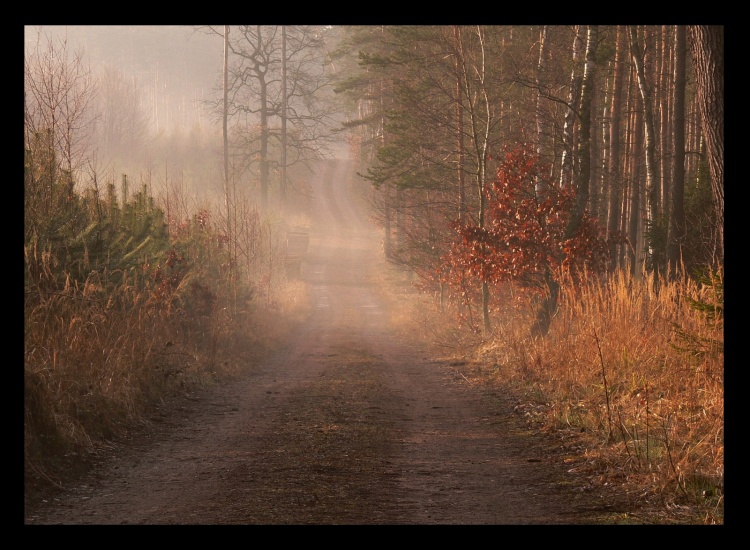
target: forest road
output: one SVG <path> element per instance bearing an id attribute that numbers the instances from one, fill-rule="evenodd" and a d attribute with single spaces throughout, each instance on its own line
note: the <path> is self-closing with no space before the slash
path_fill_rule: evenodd
<path id="1" fill-rule="evenodd" d="M 445 361 L 428 357 L 388 324 L 388 310 L 370 275 L 382 255 L 379 234 L 349 201 L 349 161 L 333 161 L 313 181 L 315 204 L 308 252 L 300 275 L 309 284 L 312 313 L 308 323 L 294 333 L 284 348 L 232 383 L 212 385 L 174 409 L 147 438 L 119 452 L 89 476 L 74 483 L 42 506 L 25 512 L 25 524 L 567 524 L 598 523 L 614 511 L 612 504 L 572 483 L 560 456 L 549 449 L 551 444 L 530 433 L 522 418 L 513 414 L 511 398 L 471 385 Z"/>

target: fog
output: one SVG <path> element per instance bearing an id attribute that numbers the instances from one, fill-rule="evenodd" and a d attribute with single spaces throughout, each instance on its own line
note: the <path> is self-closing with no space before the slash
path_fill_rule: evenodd
<path id="1" fill-rule="evenodd" d="M 176 181 L 185 190 L 201 198 L 221 195 L 223 186 L 221 98 L 224 46 L 221 27 L 106 25 L 74 25 L 70 26 L 25 26 L 25 52 L 45 51 L 50 40 L 58 52 L 66 51 L 69 58 L 78 54 L 89 71 L 96 90 L 89 152 L 96 161 L 87 160 L 89 178 L 94 170 L 98 178 L 117 182 L 126 173 L 131 180 L 147 181 L 155 190 Z M 342 120 L 341 112 L 318 117 L 321 128 L 306 136 L 290 123 L 289 130 L 308 142 L 297 146 L 297 151 L 316 149 L 313 155 L 347 157 L 346 148 L 334 142 L 332 131 Z M 236 109 L 229 123 L 230 144 L 257 140 L 258 115 L 250 107 L 254 99 L 251 93 L 236 100 L 245 102 L 246 114 Z M 247 147 L 238 146 L 231 161 L 234 178 L 260 186 L 261 170 Z M 287 153 L 285 169 L 290 193 L 305 193 L 305 181 L 312 165 L 305 155 Z M 269 175 L 265 193 L 278 194 L 280 164 L 279 141 L 277 137 L 269 146 Z M 280 133 L 278 115 L 269 118 L 270 132 Z M 322 72 L 325 62 L 319 57 L 306 63 Z M 274 74 L 273 86 L 279 86 L 280 79 Z M 279 27 L 267 27 L 269 34 Z M 241 33 L 234 31 L 235 40 Z"/>
<path id="2" fill-rule="evenodd" d="M 190 26 L 74 25 L 70 26 L 25 26 L 25 44 L 27 50 L 36 43 L 38 31 L 57 40 L 66 40 L 69 51 L 82 53 L 93 74 L 98 75 L 107 67 L 117 68 L 128 79 L 133 79 L 140 86 L 153 130 L 173 131 L 175 127 L 187 128 L 209 122 L 200 102 L 220 86 L 223 57 L 223 45 L 220 38 L 202 33 Z"/>

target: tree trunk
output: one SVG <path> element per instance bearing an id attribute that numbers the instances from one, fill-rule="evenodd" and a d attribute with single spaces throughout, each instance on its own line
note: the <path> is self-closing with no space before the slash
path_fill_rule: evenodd
<path id="1" fill-rule="evenodd" d="M 462 57 L 461 48 L 460 31 L 458 26 L 453 27 L 456 52 L 456 113 L 458 157 L 457 167 L 458 185 L 458 215 L 459 221 L 464 222 L 466 215 L 465 181 L 464 170 L 465 155 L 464 146 L 463 98 L 462 65 L 463 61 Z"/>
<path id="2" fill-rule="evenodd" d="M 667 255 L 670 277 L 676 277 L 686 234 L 686 226 L 684 206 L 685 164 L 685 101 L 686 79 L 686 27 L 678 24 L 675 28 L 675 43 L 673 121 L 674 154 L 672 171 L 673 175 L 671 210 Z"/>
<path id="3" fill-rule="evenodd" d="M 580 168 L 577 180 L 576 201 L 570 218 L 567 223 L 564 237 L 568 239 L 573 237 L 577 232 L 583 217 L 589 195 L 591 183 L 591 118 L 593 94 L 596 68 L 595 57 L 598 40 L 598 25 L 589 25 L 586 52 L 586 59 L 581 89 L 580 130 L 578 149 L 578 160 Z"/>
<path id="4" fill-rule="evenodd" d="M 622 90 L 625 64 L 624 60 L 625 36 L 622 26 L 618 26 L 616 42 L 615 64 L 612 88 L 612 99 L 610 113 L 610 150 L 608 166 L 609 186 L 609 201 L 608 232 L 613 233 L 619 230 L 622 208 L 622 184 L 620 139 Z M 610 268 L 615 269 L 618 264 L 618 245 L 610 244 Z"/>
<path id="5" fill-rule="evenodd" d="M 573 162 L 572 155 L 574 139 L 573 130 L 575 123 L 575 118 L 578 113 L 580 97 L 580 88 L 581 78 L 578 60 L 580 56 L 580 43 L 583 41 L 581 37 L 583 26 L 577 26 L 574 39 L 572 52 L 573 68 L 571 71 L 571 76 L 568 103 L 563 130 L 563 147 L 561 163 L 560 188 L 564 187 L 570 184 L 573 179 Z"/>
<path id="6" fill-rule="evenodd" d="M 537 67 L 536 78 L 537 93 L 536 102 L 536 153 L 541 157 L 543 152 L 542 143 L 543 142 L 542 103 L 543 97 L 541 91 L 541 82 L 545 68 L 548 26 L 544 25 L 540 31 L 539 48 L 539 55 Z M 542 180 L 538 180 L 536 186 L 536 193 L 539 200 L 547 193 L 546 185 Z"/>
<path id="7" fill-rule="evenodd" d="M 623 144 L 624 148 L 623 155 L 623 165 L 621 174 L 622 192 L 620 231 L 629 239 L 629 228 L 632 190 L 634 182 L 633 170 L 634 172 L 633 149 L 635 118 L 635 106 L 636 98 L 633 92 L 633 71 L 631 65 L 627 63 L 626 85 L 624 99 L 625 127 Z M 636 243 L 629 241 L 619 249 L 618 265 L 622 268 L 627 268 L 632 248 Z M 627 28 L 623 25 L 623 35 L 627 41 Z M 623 58 L 629 58 L 629 53 L 625 54 L 626 45 L 623 50 Z"/>
<path id="8" fill-rule="evenodd" d="M 580 167 L 577 180 L 576 200 L 565 228 L 564 239 L 570 239 L 576 234 L 582 222 L 589 196 L 591 172 L 591 155 L 590 144 L 592 103 L 596 72 L 595 56 L 598 43 L 598 25 L 590 25 L 588 28 L 584 71 L 581 83 L 581 92 L 579 130 L 578 160 Z M 538 335 L 545 336 L 548 332 L 552 317 L 557 307 L 559 292 L 559 285 L 548 269 L 544 271 L 548 288 L 548 292 L 537 313 L 536 320 L 532 328 L 532 335 Z"/>
<path id="9" fill-rule="evenodd" d="M 224 25 L 224 32 L 223 72 L 223 106 L 222 115 L 223 137 L 223 153 L 224 175 L 224 183 L 225 203 L 227 219 L 227 236 L 229 245 L 231 249 L 232 238 L 229 181 L 229 166 L 228 123 L 228 57 L 229 47 L 228 43 L 230 30 L 228 25 Z"/>
<path id="10" fill-rule="evenodd" d="M 658 96 L 660 121 L 660 152 L 661 193 L 660 202 L 666 212 L 670 206 L 671 194 L 671 184 L 673 177 L 671 171 L 670 158 L 673 163 L 670 139 L 670 123 L 672 116 L 674 93 L 670 79 L 673 74 L 673 50 L 670 46 L 670 26 L 663 24 L 661 33 L 662 55 L 660 79 L 660 92 Z"/>
<path id="11" fill-rule="evenodd" d="M 724 257 L 723 229 L 724 223 L 724 30 L 723 26 L 709 25 L 690 25 L 689 30 L 692 41 L 691 48 L 698 95 L 699 99 L 703 133 L 705 137 L 714 203 L 716 213 L 718 262 L 723 265 Z"/>
<path id="12" fill-rule="evenodd" d="M 687 135 L 686 137 L 688 154 L 686 158 L 686 180 L 691 181 L 696 180 L 700 159 L 701 142 L 700 103 L 698 94 L 694 94 L 690 103 L 689 111 L 686 115 Z M 689 30 L 688 32 L 688 40 L 689 38 Z"/>
<path id="13" fill-rule="evenodd" d="M 384 204 L 384 241 L 383 246 L 386 259 L 392 259 L 392 243 L 391 239 L 392 225 L 392 214 L 390 192 L 390 185 L 388 181 L 383 182 Z M 385 78 L 381 78 L 379 84 L 380 120 L 380 131 L 381 145 L 383 148 L 387 145 L 386 132 L 385 103 L 386 87 Z M 381 35 L 385 36 L 385 27 L 381 26 Z"/>
<path id="14" fill-rule="evenodd" d="M 600 145 L 596 155 L 597 160 L 597 166 L 596 185 L 599 191 L 596 214 L 597 218 L 606 222 L 608 213 L 610 185 L 608 176 L 609 156 L 611 150 L 609 141 L 611 136 L 610 124 L 611 126 L 610 106 L 608 103 L 608 97 L 610 93 L 611 78 L 605 76 L 605 89 L 601 103 L 601 122 L 597 125 L 599 129 L 598 139 L 600 140 Z"/>
<path id="15" fill-rule="evenodd" d="M 286 46 L 286 27 L 281 25 L 281 46 L 282 50 L 281 57 L 281 84 L 282 88 L 281 107 L 281 155 L 280 178 L 280 192 L 281 208 L 284 208 L 286 200 L 286 168 L 287 146 L 287 69 Z"/>
<path id="16" fill-rule="evenodd" d="M 479 227 L 484 229 L 485 223 L 486 197 L 485 196 L 490 129 L 493 122 L 493 111 L 489 99 L 486 80 L 485 34 L 482 26 L 476 26 L 476 31 L 478 42 L 476 54 L 477 58 L 473 66 L 468 67 L 467 52 L 463 52 L 463 40 L 457 50 L 462 56 L 460 66 L 462 70 L 461 81 L 464 87 L 462 95 L 465 99 L 469 120 L 467 127 L 470 133 L 470 140 L 476 165 L 475 179 L 478 204 L 477 218 Z M 484 280 L 481 286 L 484 333 L 488 334 L 491 330 L 489 311 L 490 292 L 488 283 Z M 469 89 L 472 82 L 476 84 L 476 89 Z M 460 34 L 456 33 L 455 37 L 460 40 Z"/>
<path id="17" fill-rule="evenodd" d="M 660 189 L 658 167 L 656 160 L 656 145 L 653 108 L 652 88 L 647 75 L 644 60 L 643 49 L 638 38 L 637 27 L 633 25 L 629 29 L 631 54 L 635 65 L 638 83 L 643 105 L 643 119 L 645 127 L 646 184 L 647 194 L 646 192 L 648 221 L 653 229 L 659 218 L 658 198 Z M 651 254 L 658 254 L 653 245 L 653 238 L 649 237 L 649 250 Z M 659 270 L 659 259 L 655 256 L 653 267 L 657 274 Z"/>
<path id="18" fill-rule="evenodd" d="M 481 64 L 480 83 L 480 87 L 484 102 L 486 114 L 485 127 L 479 147 L 478 163 L 479 209 L 479 224 L 480 228 L 485 228 L 486 208 L 486 197 L 485 193 L 487 180 L 487 169 L 489 138 L 489 134 L 492 123 L 492 110 L 487 93 L 485 67 L 484 34 L 481 27 L 477 25 L 477 33 L 480 40 Z M 484 333 L 488 335 L 491 331 L 491 325 L 489 313 L 489 309 L 490 295 L 488 281 L 483 281 L 482 286 L 482 301 Z"/>
<path id="19" fill-rule="evenodd" d="M 260 151 L 259 155 L 260 165 L 260 180 L 261 204 L 264 210 L 268 207 L 269 183 L 269 170 L 268 155 L 269 133 L 268 120 L 269 114 L 268 107 L 268 93 L 267 86 L 265 81 L 260 81 Z"/>
<path id="20" fill-rule="evenodd" d="M 640 190 L 642 181 L 641 158 L 643 143 L 643 126 L 642 122 L 643 110 L 639 103 L 638 98 L 634 98 L 634 120 L 632 127 L 631 170 L 630 176 L 631 180 L 630 188 L 631 192 L 628 227 L 628 237 L 631 245 L 628 251 L 629 265 L 631 275 L 636 276 L 638 272 L 638 250 L 640 250 L 639 236 L 640 232 Z"/>

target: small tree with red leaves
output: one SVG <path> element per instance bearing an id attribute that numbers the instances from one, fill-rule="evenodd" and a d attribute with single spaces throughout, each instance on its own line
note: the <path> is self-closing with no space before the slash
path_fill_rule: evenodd
<path id="1" fill-rule="evenodd" d="M 583 273 L 603 273 L 606 269 L 608 254 L 608 240 L 594 218 L 585 211 L 571 238 L 566 237 L 576 198 L 575 189 L 571 186 L 559 189 L 549 175 L 549 167 L 529 148 L 517 147 L 506 151 L 495 178 L 487 187 L 487 206 L 483 226 L 470 222 L 454 222 L 453 227 L 458 235 L 445 259 L 447 269 L 442 274 L 443 280 L 454 289 L 462 291 L 467 277 L 497 285 L 504 282 L 513 282 L 536 293 L 555 292 L 555 304 L 561 274 L 570 274 L 574 280 Z"/>

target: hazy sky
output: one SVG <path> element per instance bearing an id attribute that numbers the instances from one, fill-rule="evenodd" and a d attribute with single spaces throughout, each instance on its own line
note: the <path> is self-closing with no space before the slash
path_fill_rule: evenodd
<path id="1" fill-rule="evenodd" d="M 106 64 L 116 67 L 126 75 L 135 77 L 140 83 L 150 103 L 154 104 L 153 96 L 156 92 L 161 107 L 158 115 L 162 126 L 175 121 L 175 117 L 180 116 L 184 125 L 191 125 L 196 115 L 195 101 L 211 94 L 212 89 L 219 81 L 223 58 L 223 45 L 220 37 L 194 32 L 192 27 L 182 26 L 77 25 L 73 26 L 25 26 L 26 48 L 35 43 L 38 30 L 58 39 L 67 38 L 68 50 L 81 51 L 94 72 Z"/>

